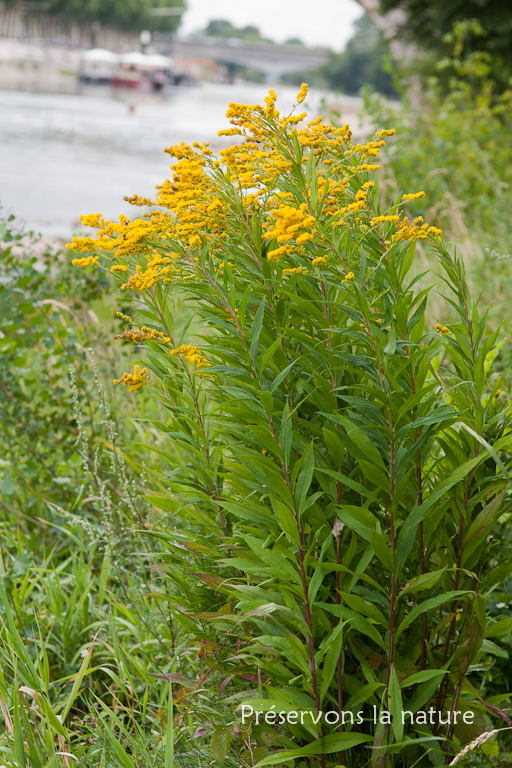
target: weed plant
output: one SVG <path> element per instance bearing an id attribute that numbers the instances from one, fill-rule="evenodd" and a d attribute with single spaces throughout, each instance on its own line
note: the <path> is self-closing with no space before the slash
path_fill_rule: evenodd
<path id="1" fill-rule="evenodd" d="M 292 113 L 280 116 L 271 90 L 264 106 L 231 104 L 228 112 L 238 143 L 215 157 L 207 144 L 181 145 L 165 150 L 178 161 L 154 201 L 133 197 L 132 203 L 157 207 L 136 220 L 106 221 L 97 213 L 82 220 L 100 231 L 97 238 L 76 238 L 71 247 L 83 254 L 73 262 L 81 267 L 100 266 L 122 278 L 124 291 L 134 290 L 142 323 L 130 324 L 121 337 L 148 349 L 120 379 L 135 399 L 150 388 L 162 408 L 155 426 L 169 447 L 159 449 L 166 468 L 162 490 L 148 489 L 146 499 L 176 520 L 173 531 L 161 524 L 147 534 L 166 545 L 160 561 L 171 588 L 173 620 L 194 637 L 208 683 L 218 685 L 217 700 L 238 707 L 236 721 L 218 725 L 211 743 L 215 757 L 223 761 L 234 738 L 243 745 L 239 760 L 248 765 L 377 767 L 443 766 L 487 727 L 489 715 L 508 718 L 500 706 L 509 696 L 488 697 L 481 673 L 500 651 L 500 640 L 512 631 L 512 619 L 487 612 L 487 599 L 510 573 L 510 553 L 494 533 L 496 524 L 509 524 L 511 419 L 504 376 L 493 372 L 499 343 L 468 289 L 463 259 L 443 245 L 438 228 L 405 213 L 425 192 L 399 193 L 390 206 L 381 202 L 377 157 L 392 129 L 384 129 L 364 144 L 353 145 L 348 126 L 336 127 Z M 429 247 L 432 263 L 444 282 L 446 316 L 432 314 L 429 288 L 413 270 L 417 242 Z M 174 701 L 178 709 L 189 699 L 191 681 L 179 676 Z M 449 722 L 456 710 L 473 713 L 473 725 Z M 499 744 L 491 740 L 474 747 L 495 755 Z M 296 106 L 304 101 L 308 87 L 301 87 Z"/>
<path id="2" fill-rule="evenodd" d="M 160 487 L 156 455 L 149 447 L 156 439 L 149 422 L 134 420 L 139 413 L 126 402 L 112 401 L 113 371 L 126 355 L 107 341 L 119 327 L 110 298 L 110 280 L 102 274 L 76 271 L 59 253 L 46 248 L 38 238 L 19 229 L 12 218 L 1 221 L 0 304 L 2 319 L 0 342 L 0 425 L 3 449 L 0 459 L 0 706 L 3 716 L 0 731 L 0 765 L 19 768 L 78 764 L 85 766 L 169 766 L 174 740 L 183 765 L 197 767 L 204 751 L 204 738 L 191 738 L 200 723 L 209 723 L 207 693 L 198 692 L 194 712 L 168 719 L 169 676 L 176 667 L 178 655 L 190 678 L 195 674 L 193 660 L 188 666 L 187 636 L 180 632 L 167 608 L 173 598 L 154 558 L 165 558 L 165 549 L 156 539 L 150 548 L 136 534 L 154 519 L 138 488 L 151 474 L 153 487 Z M 159 522 L 169 529 L 170 523 L 159 514 Z M 130 312 L 128 296 L 121 308 Z M 139 454 L 138 441 L 144 444 L 144 455 Z"/>

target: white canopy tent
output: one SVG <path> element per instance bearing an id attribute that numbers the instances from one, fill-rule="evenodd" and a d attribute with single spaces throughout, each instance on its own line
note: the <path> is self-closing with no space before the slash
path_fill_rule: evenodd
<path id="1" fill-rule="evenodd" d="M 148 65 L 156 69 L 169 69 L 172 65 L 172 58 L 158 54 L 151 54 L 146 56 Z"/>
<path id="2" fill-rule="evenodd" d="M 112 76 L 113 70 L 118 64 L 119 60 L 119 56 L 111 51 L 101 48 L 93 48 L 82 53 L 80 59 L 80 79 L 89 82 L 108 82 Z"/>
<path id="3" fill-rule="evenodd" d="M 84 51 L 81 55 L 81 60 L 89 62 L 102 62 L 114 64 L 117 64 L 119 58 L 118 54 L 103 48 L 96 48 Z"/>
<path id="4" fill-rule="evenodd" d="M 153 66 L 147 61 L 150 57 L 140 52 L 136 51 L 133 51 L 128 53 L 124 53 L 119 56 L 119 60 L 121 64 L 125 65 L 150 69 Z"/>

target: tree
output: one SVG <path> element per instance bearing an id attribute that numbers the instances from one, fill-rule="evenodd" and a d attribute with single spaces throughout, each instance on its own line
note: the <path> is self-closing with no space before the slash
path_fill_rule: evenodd
<path id="1" fill-rule="evenodd" d="M 214 19 L 209 22 L 204 31 L 205 36 L 228 38 L 236 38 L 250 42 L 262 42 L 271 43 L 272 41 L 263 37 L 259 29 L 253 25 L 248 25 L 244 27 L 237 27 L 227 20 L 221 19 Z"/>
<path id="2" fill-rule="evenodd" d="M 390 55 L 389 45 L 368 15 L 365 15 L 355 22 L 356 32 L 347 44 L 345 51 L 338 53 L 331 52 L 328 62 L 319 70 L 326 80 L 329 87 L 350 94 L 357 94 L 363 85 L 370 84 L 378 91 L 389 96 L 396 96 L 391 75 L 384 67 L 385 58 Z"/>
<path id="3" fill-rule="evenodd" d="M 105 26 L 111 26 L 126 30 L 139 30 L 146 29 L 162 31 L 176 31 L 182 15 L 154 16 L 151 12 L 153 8 L 172 7 L 182 7 L 186 5 L 185 0 L 49 0 L 48 4 L 50 13 L 61 15 L 71 20 L 86 21 L 96 21 Z M 17 0 L 11 0 L 10 5 L 17 5 Z"/>
<path id="4" fill-rule="evenodd" d="M 404 14 L 405 23 L 399 27 L 398 34 L 407 38 L 422 47 L 433 50 L 448 57 L 453 53 L 453 32 L 465 24 L 465 36 L 466 53 L 477 54 L 484 54 L 489 61 L 493 78 L 502 89 L 508 85 L 512 76 L 512 16 L 509 3 L 497 0 L 431 0 L 427 3 L 423 0 L 381 0 L 379 10 L 382 15 L 392 11 L 398 11 Z M 480 24 L 470 24 L 474 20 Z M 359 4 L 366 6 L 366 1 Z"/>

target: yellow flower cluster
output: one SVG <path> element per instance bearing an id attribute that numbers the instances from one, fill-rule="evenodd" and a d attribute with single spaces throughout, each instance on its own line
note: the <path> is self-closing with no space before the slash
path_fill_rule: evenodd
<path id="1" fill-rule="evenodd" d="M 325 256 L 318 257 L 312 260 L 311 264 L 314 266 L 318 266 L 326 264 L 329 262 L 329 256 L 327 255 L 323 255 Z"/>
<path id="2" fill-rule="evenodd" d="M 285 275 L 302 274 L 308 274 L 308 271 L 306 267 L 300 266 L 302 267 L 291 268 L 287 268 L 283 269 L 283 274 Z"/>
<path id="3" fill-rule="evenodd" d="M 166 343 L 170 343 L 170 337 L 166 337 L 162 332 L 143 326 L 139 329 L 127 329 L 118 335 L 114 335 L 114 339 L 121 339 L 133 342 L 134 343 L 141 343 L 145 341 L 158 340 Z"/>
<path id="4" fill-rule="evenodd" d="M 90 256 L 72 260 L 72 264 L 81 268 L 84 268 L 90 266 L 94 266 L 99 265 L 98 256 L 94 255 L 95 256 Z"/>
<path id="5" fill-rule="evenodd" d="M 126 273 L 123 289 L 142 291 L 171 282 L 202 281 L 206 274 L 221 273 L 227 261 L 227 242 L 240 242 L 240 226 L 249 234 L 248 244 L 257 259 L 263 255 L 259 238 L 268 243 L 267 258 L 271 261 L 283 260 L 283 275 L 305 273 L 296 263 L 310 262 L 315 267 L 329 262 L 334 270 L 340 264 L 328 229 L 334 227 L 349 227 L 361 233 L 382 223 L 390 223 L 396 227 L 387 245 L 403 240 L 435 238 L 441 231 L 415 219 L 412 223 L 396 215 L 381 215 L 373 206 L 372 191 L 375 183 L 367 175 L 381 167 L 367 160 L 378 155 L 385 138 L 394 134 L 394 129 L 383 129 L 365 143 L 353 144 L 349 125 L 335 126 L 324 122 L 321 116 L 305 124 L 306 113 L 295 114 L 294 110 L 305 100 L 309 88 L 303 83 L 291 113 L 283 116 L 275 107 L 277 95 L 271 89 L 263 105 L 230 104 L 227 114 L 231 127 L 219 134 L 236 136 L 238 141 L 215 156 L 207 143 L 178 144 L 164 150 L 176 161 L 171 167 L 170 177 L 157 187 L 154 200 L 134 195 L 125 199 L 135 206 L 153 208 L 133 220 L 121 215 L 118 222 L 107 221 L 98 213 L 82 217 L 83 224 L 98 229 L 97 238 L 75 237 L 68 247 L 85 256 L 72 262 L 81 267 L 100 264 L 100 256 L 110 261 L 109 268 L 113 273 Z M 419 192 L 403 196 L 402 201 L 416 199 L 424 194 Z M 258 244 L 251 239 L 251 232 L 258 232 Z M 346 274 L 345 283 L 354 280 Z M 345 274 L 348 268 L 340 261 Z"/>
<path id="6" fill-rule="evenodd" d="M 142 368 L 138 365 L 134 365 L 134 374 L 127 373 L 125 372 L 121 378 L 112 380 L 114 384 L 123 384 L 128 388 L 129 392 L 137 391 L 150 381 L 150 377 L 147 374 L 148 369 L 146 367 Z"/>
<path id="7" fill-rule="evenodd" d="M 80 215 L 79 218 L 84 226 L 87 226 L 95 228 L 100 228 L 103 220 L 101 212 L 96 214 Z"/>
<path id="8" fill-rule="evenodd" d="M 189 345 L 185 344 L 175 349 L 170 350 L 170 354 L 173 356 L 181 356 L 191 363 L 195 363 L 197 368 L 208 366 L 208 362 L 199 348 L 193 345 Z"/>
<path id="9" fill-rule="evenodd" d="M 308 91 L 308 84 L 304 83 L 302 83 L 299 93 L 296 98 L 298 103 L 303 103 L 307 95 Z"/>
<path id="10" fill-rule="evenodd" d="M 135 271 L 124 285 L 121 286 L 123 290 L 128 289 L 143 291 L 160 281 L 167 284 L 171 279 L 172 267 L 166 266 L 159 269 L 155 266 L 148 267 L 145 271 L 140 265 L 136 265 Z"/>
<path id="11" fill-rule="evenodd" d="M 264 235 L 265 239 L 276 239 L 278 243 L 289 242 L 293 240 L 299 245 L 313 239 L 315 229 L 310 227 L 317 221 L 308 211 L 308 207 L 306 203 L 302 203 L 299 207 L 283 205 L 276 209 L 272 209 L 270 213 L 277 220 L 274 228 L 268 231 Z M 275 259 L 284 252 L 291 252 L 281 248 L 270 250 L 267 255 L 270 260 Z"/>
<path id="12" fill-rule="evenodd" d="M 400 221 L 398 222 L 396 231 L 392 238 L 393 242 L 401 240 L 426 239 L 430 236 L 438 237 L 443 231 L 436 227 L 430 226 L 420 217 L 415 218 L 412 223 L 405 217 Z"/>
<path id="13" fill-rule="evenodd" d="M 225 264 L 225 262 L 220 262 L 218 265 L 215 269 L 215 271 L 220 271 L 221 273 L 224 269 L 226 263 L 227 264 L 227 266 L 231 268 L 235 267 L 235 263 L 231 261 L 227 261 Z"/>
<path id="14" fill-rule="evenodd" d="M 354 281 L 355 276 L 353 272 L 351 271 L 349 271 L 344 278 L 342 282 L 345 283 L 350 283 Z"/>
<path id="15" fill-rule="evenodd" d="M 400 217 L 397 215 L 381 215 L 383 216 L 372 217 L 370 224 L 374 226 L 380 223 L 395 223 L 399 221 Z"/>
<path id="16" fill-rule="evenodd" d="M 443 335 L 447 335 L 451 332 L 449 328 L 445 326 L 442 326 L 439 322 L 434 325 L 435 330 L 436 330 Z"/>
<path id="17" fill-rule="evenodd" d="M 413 201 L 421 198 L 425 196 L 425 191 L 421 191 L 416 193 L 403 194 L 402 199 L 402 201 Z"/>

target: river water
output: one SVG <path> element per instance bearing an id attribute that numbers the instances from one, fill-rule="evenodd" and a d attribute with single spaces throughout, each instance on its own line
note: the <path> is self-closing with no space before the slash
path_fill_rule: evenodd
<path id="1" fill-rule="evenodd" d="M 107 218 L 115 218 L 121 213 L 133 216 L 134 209 L 122 200 L 127 195 L 152 196 L 155 186 L 168 177 L 170 157 L 162 152 L 163 148 L 181 141 L 211 141 L 215 150 L 232 143 L 232 138 L 218 139 L 216 131 L 229 126 L 225 114 L 229 102 L 262 103 L 267 91 L 266 85 L 247 84 L 239 85 L 204 84 L 196 87 L 178 87 L 165 97 L 155 96 L 112 95 L 108 89 L 90 89 L 83 93 L 65 94 L 32 93 L 19 91 L 0 90 L 0 202 L 3 214 L 12 212 L 29 227 L 46 235 L 67 239 L 80 228 L 79 213 L 100 212 Z M 294 99 L 298 88 L 278 86 L 278 105 L 287 109 Z M 309 114 L 315 118 L 320 107 L 322 94 L 313 90 L 308 97 Z M 348 110 L 357 115 L 360 100 L 343 97 Z"/>

